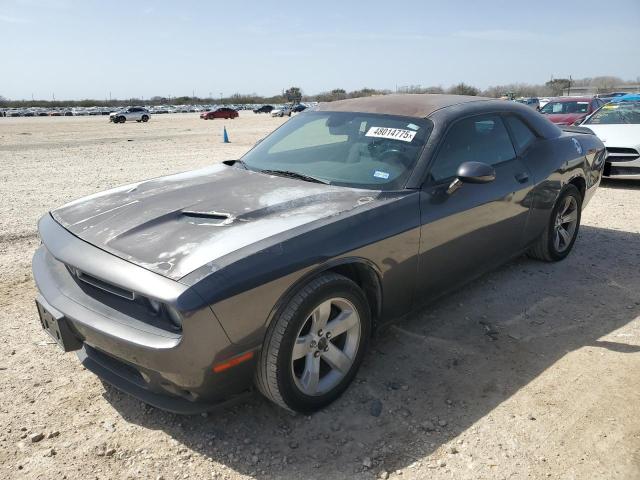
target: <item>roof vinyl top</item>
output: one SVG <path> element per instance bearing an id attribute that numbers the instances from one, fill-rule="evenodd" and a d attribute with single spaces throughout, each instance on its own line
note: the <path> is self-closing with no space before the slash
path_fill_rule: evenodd
<path id="1" fill-rule="evenodd" d="M 318 111 L 355 112 L 405 116 L 419 118 L 425 118 L 437 110 L 450 106 L 473 102 L 500 102 L 501 100 L 489 98 L 472 96 L 434 94 L 394 94 L 386 95 L 365 97 L 320 103 L 318 107 Z"/>

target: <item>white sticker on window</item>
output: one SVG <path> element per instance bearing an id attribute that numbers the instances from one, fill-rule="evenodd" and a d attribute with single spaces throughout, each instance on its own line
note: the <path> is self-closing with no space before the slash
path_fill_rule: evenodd
<path id="1" fill-rule="evenodd" d="M 380 171 L 376 170 L 373 175 L 374 177 L 384 179 L 388 179 L 389 177 L 389 173 L 387 172 Z"/>
<path id="2" fill-rule="evenodd" d="M 419 130 L 419 126 L 412 123 L 411 123 L 407 125 L 407 129 L 408 128 L 412 130 L 416 130 L 415 131 Z"/>
<path id="3" fill-rule="evenodd" d="M 386 138 L 398 140 L 407 142 L 411 142 L 416 134 L 416 132 L 409 130 L 393 128 L 381 127 L 377 127 L 373 126 L 367 132 L 365 136 L 369 137 Z"/>

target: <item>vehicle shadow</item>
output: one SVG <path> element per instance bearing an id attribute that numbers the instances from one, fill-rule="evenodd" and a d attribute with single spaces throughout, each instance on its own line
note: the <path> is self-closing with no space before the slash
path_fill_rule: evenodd
<path id="1" fill-rule="evenodd" d="M 640 314 L 637 293 L 640 289 L 640 234 L 583 226 L 574 251 L 563 263 L 547 264 L 522 257 L 418 312 L 377 337 L 355 382 L 336 403 L 311 417 L 289 414 L 257 396 L 233 407 L 202 416 L 184 417 L 168 414 L 152 408 L 141 409 L 141 403 L 107 386 L 104 396 L 126 420 L 150 429 L 162 429 L 181 447 L 236 472 L 258 478 L 373 478 L 380 470 L 393 471 L 418 461 L 433 462 L 439 447 L 461 435 L 564 356 L 583 347 L 608 349 L 625 354 L 640 351 L 638 347 L 602 337 L 630 322 Z M 518 411 L 521 429 L 534 428 L 533 415 L 545 412 Z"/>

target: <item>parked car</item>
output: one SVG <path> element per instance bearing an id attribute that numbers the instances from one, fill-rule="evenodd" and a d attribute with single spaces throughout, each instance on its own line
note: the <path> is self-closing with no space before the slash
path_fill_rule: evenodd
<path id="1" fill-rule="evenodd" d="M 288 116 L 290 117 L 292 112 L 290 107 L 287 105 L 278 108 L 271 111 L 271 116 L 274 117 L 281 117 Z"/>
<path id="2" fill-rule="evenodd" d="M 595 97 L 558 97 L 551 100 L 540 109 L 540 113 L 544 114 L 551 122 L 561 126 L 568 125 L 572 125 L 583 120 L 587 116 L 602 106 L 606 102 Z"/>
<path id="3" fill-rule="evenodd" d="M 615 98 L 620 97 L 621 97 L 628 94 L 625 92 L 611 92 L 609 93 L 597 94 L 596 97 L 604 101 L 605 102 L 609 102 Z"/>
<path id="4" fill-rule="evenodd" d="M 624 100 L 625 96 L 618 97 L 598 110 L 582 122 L 582 126 L 587 127 L 597 135 L 605 145 L 607 153 L 603 176 L 613 178 L 640 179 L 640 95 L 634 97 L 628 96 L 629 100 Z"/>
<path id="5" fill-rule="evenodd" d="M 299 113 L 307 109 L 307 106 L 303 104 L 297 104 L 292 108 L 292 112 L 297 113 Z"/>
<path id="6" fill-rule="evenodd" d="M 274 108 L 273 106 L 269 105 L 264 105 L 260 107 L 253 110 L 253 112 L 257 114 L 260 113 L 271 113 Z"/>
<path id="7" fill-rule="evenodd" d="M 239 113 L 235 110 L 231 108 L 225 107 L 220 107 L 218 109 L 206 112 L 201 113 L 200 116 L 201 119 L 209 120 L 217 118 L 229 119 L 233 119 L 239 116 Z"/>
<path id="8" fill-rule="evenodd" d="M 138 122 L 147 122 L 150 118 L 150 112 L 146 109 L 142 107 L 127 107 L 127 108 L 114 112 L 110 113 L 109 118 L 111 122 L 116 123 L 124 123 L 125 121 L 129 121 L 134 120 Z"/>
<path id="9" fill-rule="evenodd" d="M 375 329 L 524 252 L 544 261 L 564 260 L 576 241 L 582 211 L 597 190 L 604 163 L 604 145 L 595 135 L 564 132 L 528 107 L 513 102 L 453 95 L 391 95 L 323 103 L 318 110 L 291 118 L 241 158 L 197 170 L 120 187 L 71 202 L 41 217 L 38 228 L 41 242 L 33 258 L 33 271 L 38 290 L 37 306 L 42 326 L 65 351 L 78 351 L 83 365 L 117 388 L 161 409 L 195 414 L 257 387 L 268 399 L 289 410 L 311 413 L 338 398 L 355 376 Z"/>
<path id="10" fill-rule="evenodd" d="M 517 102 L 528 106 L 536 110 L 540 110 L 540 101 L 538 98 L 534 97 L 530 97 L 526 98 L 520 98 L 516 99 Z"/>

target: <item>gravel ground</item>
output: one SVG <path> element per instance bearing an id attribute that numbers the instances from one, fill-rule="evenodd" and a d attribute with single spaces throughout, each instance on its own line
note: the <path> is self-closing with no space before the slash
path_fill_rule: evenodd
<path id="1" fill-rule="evenodd" d="M 150 408 L 104 384 L 80 366 L 75 356 L 62 354 L 40 329 L 33 301 L 35 288 L 30 271 L 30 258 L 38 243 L 35 227 L 38 216 L 68 200 L 121 184 L 190 169 L 238 156 L 284 120 L 246 113 L 234 121 L 202 121 L 194 114 L 156 116 L 147 124 L 110 125 L 105 117 L 0 119 L 0 262 L 0 326 L 0 478 L 165 478 L 290 479 L 294 478 L 503 479 L 511 478 L 640 479 L 640 182 L 604 182 L 583 216 L 583 225 L 573 253 L 560 264 L 547 264 L 521 258 L 480 279 L 400 323 L 375 339 L 358 377 L 346 394 L 328 409 L 309 417 L 289 415 L 256 395 L 247 402 L 203 416 L 181 417 Z M 222 144 L 222 124 L 227 126 L 232 144 Z"/>

